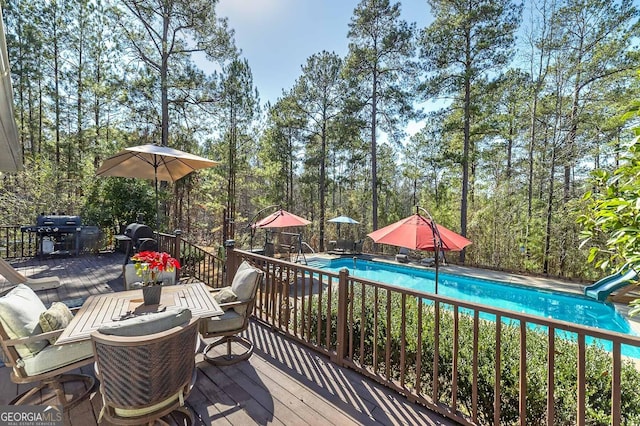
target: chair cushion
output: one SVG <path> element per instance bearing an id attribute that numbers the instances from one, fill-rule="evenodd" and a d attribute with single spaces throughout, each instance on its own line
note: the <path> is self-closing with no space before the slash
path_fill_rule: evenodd
<path id="1" fill-rule="evenodd" d="M 40 374 L 55 370 L 81 360 L 93 357 L 93 348 L 90 339 L 84 341 L 60 345 L 48 345 L 33 357 L 22 358 L 22 361 L 25 371 L 29 376 Z"/>
<path id="2" fill-rule="evenodd" d="M 233 291 L 230 286 L 222 288 L 214 294 L 213 298 L 220 304 L 229 303 L 238 300 L 237 295 Z"/>
<path id="3" fill-rule="evenodd" d="M 13 339 L 18 338 L 25 337 L 43 333 L 39 321 L 40 314 L 46 310 L 45 306 L 32 289 L 23 284 L 19 284 L 3 297 L 0 297 L 0 320 L 8 336 Z M 25 357 L 34 355 L 41 351 L 48 343 L 46 339 L 41 341 L 33 342 L 23 345 L 16 345 L 15 349 L 21 357 Z"/>
<path id="4" fill-rule="evenodd" d="M 48 332 L 65 328 L 73 318 L 73 315 L 65 303 L 59 302 L 54 302 L 50 308 L 40 314 L 39 320 L 39 324 L 43 332 Z M 53 337 L 48 339 L 51 344 L 55 344 L 57 337 Z"/>
<path id="5" fill-rule="evenodd" d="M 259 271 L 248 263 L 246 260 L 239 267 L 232 281 L 231 289 L 235 294 L 239 300 L 244 301 L 248 300 L 253 297 L 257 283 L 257 279 Z"/>
<path id="6" fill-rule="evenodd" d="M 103 334 L 121 336 L 138 336 L 154 334 L 188 323 L 192 317 L 192 312 L 187 308 L 171 306 L 173 307 L 167 307 L 165 311 L 137 316 L 132 318 L 107 324 L 99 328 L 98 331 Z"/>
<path id="7" fill-rule="evenodd" d="M 206 331 L 209 333 L 214 333 L 238 330 L 243 327 L 245 318 L 244 315 L 239 315 L 235 310 L 229 309 L 222 315 L 209 318 L 206 321 Z"/>
<path id="8" fill-rule="evenodd" d="M 114 407 L 114 411 L 117 416 L 125 418 L 133 418 L 143 416 L 160 410 L 172 404 L 179 402 L 179 405 L 182 406 L 183 391 L 181 388 L 179 391 L 165 399 L 153 405 L 147 407 L 139 408 L 124 408 Z"/>

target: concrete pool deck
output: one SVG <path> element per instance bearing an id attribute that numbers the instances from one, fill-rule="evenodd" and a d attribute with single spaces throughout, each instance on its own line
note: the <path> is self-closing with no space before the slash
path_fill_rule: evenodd
<path id="1" fill-rule="evenodd" d="M 584 287 L 589 283 L 584 283 L 565 281 L 560 279 L 526 275 L 459 265 L 448 264 L 439 266 L 439 272 L 491 280 L 503 282 L 518 285 L 533 287 L 539 289 L 564 292 L 579 295 L 584 295 Z M 640 316 L 631 317 L 629 314 L 630 307 L 624 303 L 613 303 L 616 310 L 622 316 L 627 319 L 634 332 L 640 335 Z M 435 268 L 427 267 L 416 262 L 400 263 L 389 257 L 364 255 L 366 256 L 350 256 L 401 265 L 405 265 L 432 270 Z M 308 255 L 308 261 L 314 258 L 327 259 L 334 259 L 345 258 L 349 256 L 334 255 L 322 253 L 317 253 L 312 255 Z"/>

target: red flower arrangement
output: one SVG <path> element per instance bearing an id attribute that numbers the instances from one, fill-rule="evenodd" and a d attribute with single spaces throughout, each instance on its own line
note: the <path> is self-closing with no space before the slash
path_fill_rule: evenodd
<path id="1" fill-rule="evenodd" d="M 135 262 L 135 267 L 137 275 L 143 278 L 143 283 L 145 286 L 154 284 L 159 273 L 163 271 L 171 272 L 181 268 L 180 262 L 165 252 L 149 251 L 143 251 L 132 256 L 131 260 Z"/>

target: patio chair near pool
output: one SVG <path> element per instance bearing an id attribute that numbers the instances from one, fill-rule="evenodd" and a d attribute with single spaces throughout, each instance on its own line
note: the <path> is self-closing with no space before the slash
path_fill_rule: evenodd
<path id="1" fill-rule="evenodd" d="M 201 333 L 205 338 L 212 337 L 218 338 L 206 346 L 203 352 L 205 360 L 215 365 L 230 365 L 249 358 L 252 354 L 254 348 L 253 343 L 239 334 L 248 328 L 249 320 L 254 308 L 258 288 L 264 276 L 264 272 L 244 261 L 239 267 L 230 286 L 214 290 L 214 297 L 224 311 L 223 315 L 210 318 L 202 321 Z M 214 354 L 213 349 L 226 343 L 226 353 L 218 356 Z M 240 352 L 234 352 L 232 346 L 234 342 L 245 349 Z"/>
<path id="2" fill-rule="evenodd" d="M 341 255 L 342 254 L 352 254 L 356 253 L 356 244 L 353 240 L 342 239 L 335 241 L 336 240 L 329 241 L 329 248 L 328 252 L 331 254 Z"/>
<path id="3" fill-rule="evenodd" d="M 198 331 L 198 318 L 193 318 L 190 309 L 178 307 L 168 307 L 165 311 L 131 318 L 105 325 L 91 334 L 95 359 L 96 376 L 100 381 L 100 388 L 103 400 L 103 408 L 100 414 L 99 422 L 104 418 L 110 423 L 131 425 L 152 424 L 166 416 L 182 415 L 188 424 L 193 424 L 193 415 L 185 403 L 196 381 L 195 356 L 199 346 Z"/>
<path id="4" fill-rule="evenodd" d="M 35 291 L 53 289 L 60 287 L 61 285 L 60 279 L 56 276 L 39 278 L 29 278 L 22 274 L 4 259 L 0 258 L 0 274 L 10 283 L 14 285 L 24 284 L 31 288 Z"/>
<path id="5" fill-rule="evenodd" d="M 54 302 L 48 310 L 32 289 L 23 284 L 19 284 L 7 294 L 0 298 L 0 340 L 6 365 L 12 369 L 11 380 L 17 384 L 37 383 L 36 386 L 16 397 L 10 404 L 20 405 L 44 404 L 53 396 L 57 397 L 57 403 L 62 405 L 64 410 L 70 409 L 89 396 L 94 387 L 95 381 L 93 377 L 85 375 L 67 373 L 93 362 L 93 352 L 89 341 L 54 346 L 55 341 L 74 315 L 64 303 Z M 85 388 L 74 393 L 66 393 L 62 385 L 69 382 L 83 383 Z"/>
<path id="6" fill-rule="evenodd" d="M 409 261 L 410 252 L 408 248 L 402 247 L 401 247 L 395 257 L 395 260 L 400 263 L 408 263 Z"/>
<path id="7" fill-rule="evenodd" d="M 420 261 L 420 265 L 430 267 L 435 266 L 435 257 L 428 257 L 426 258 L 422 258 Z M 440 266 L 441 265 L 446 265 L 446 260 L 444 255 L 444 251 L 440 251 L 440 255 L 438 261 Z"/>

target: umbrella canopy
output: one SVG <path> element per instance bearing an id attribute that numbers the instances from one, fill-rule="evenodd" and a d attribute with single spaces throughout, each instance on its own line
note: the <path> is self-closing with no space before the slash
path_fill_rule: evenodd
<path id="1" fill-rule="evenodd" d="M 354 219 L 351 218 L 346 216 L 339 216 L 332 219 L 329 219 L 328 222 L 336 223 L 341 224 L 339 223 L 355 224 L 359 224 L 359 222 Z"/>
<path id="2" fill-rule="evenodd" d="M 340 225 L 344 223 L 347 224 L 359 224 L 359 222 L 354 219 L 351 218 L 346 216 L 339 216 L 332 219 L 329 219 L 328 222 L 337 223 L 337 227 L 338 239 L 340 239 Z"/>
<path id="3" fill-rule="evenodd" d="M 430 220 L 418 214 L 415 214 L 399 221 L 368 234 L 376 243 L 380 243 L 404 247 L 415 250 L 435 251 L 434 241 L 437 241 L 437 236 L 434 240 L 433 229 Z M 453 251 L 460 251 L 473 242 L 441 225 L 435 224 L 440 236 L 441 244 L 440 250 Z"/>
<path id="4" fill-rule="evenodd" d="M 111 176 L 150 179 L 155 180 L 155 188 L 157 219 L 157 226 L 159 226 L 158 180 L 173 182 L 196 170 L 215 166 L 221 163 L 192 154 L 164 146 L 147 144 L 139 146 L 130 147 L 106 159 L 96 172 L 97 176 Z"/>
<path id="5" fill-rule="evenodd" d="M 173 182 L 196 170 L 215 166 L 221 163 L 192 154 L 167 147 L 149 144 L 127 148 L 106 159 L 97 171 L 98 176 L 115 176 L 148 179 L 155 179 L 163 181 Z"/>
<path id="6" fill-rule="evenodd" d="M 255 228 L 282 228 L 287 227 L 306 226 L 312 222 L 301 217 L 281 209 L 251 225 Z"/>

